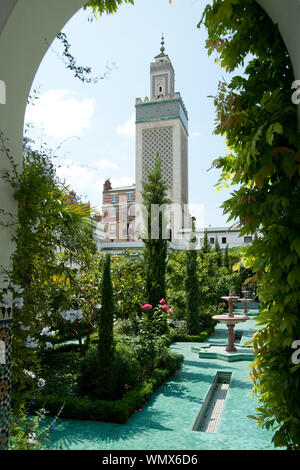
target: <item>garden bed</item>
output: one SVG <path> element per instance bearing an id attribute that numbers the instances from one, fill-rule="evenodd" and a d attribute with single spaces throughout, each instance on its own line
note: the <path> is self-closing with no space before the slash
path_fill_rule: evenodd
<path id="1" fill-rule="evenodd" d="M 113 401 L 109 401 L 76 396 L 76 387 L 73 387 L 75 378 L 69 377 L 70 390 L 64 394 L 61 393 L 61 388 L 57 390 L 59 395 L 48 394 L 42 395 L 36 399 L 35 403 L 31 407 L 31 411 L 35 411 L 44 408 L 49 416 L 56 416 L 60 409 L 63 407 L 59 417 L 68 419 L 89 420 L 109 422 L 123 424 L 133 415 L 135 411 L 143 406 L 151 397 L 153 393 L 181 367 L 183 360 L 183 356 L 173 353 L 171 353 L 163 368 L 158 368 L 153 371 L 150 377 L 142 381 L 134 388 L 126 392 L 119 400 Z M 68 375 L 72 376 L 67 365 L 64 370 L 60 369 L 60 382 L 66 384 L 65 379 L 68 379 Z M 64 353 L 58 362 L 60 363 L 66 360 L 66 353 Z M 76 368 L 76 360 L 73 364 L 73 368 Z M 70 359 L 74 352 L 68 354 Z M 53 388 L 54 383 L 50 384 Z"/>

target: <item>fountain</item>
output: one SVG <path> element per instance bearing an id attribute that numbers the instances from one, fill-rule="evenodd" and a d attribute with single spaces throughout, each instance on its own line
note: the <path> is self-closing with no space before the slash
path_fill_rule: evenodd
<path id="1" fill-rule="evenodd" d="M 243 303 L 244 307 L 244 314 L 246 314 L 248 313 L 247 308 L 247 303 L 252 301 L 254 299 L 247 298 L 247 291 L 246 286 L 244 286 L 242 287 L 242 291 L 244 295 L 244 297 L 243 298 L 239 298 L 238 300 Z"/>
<path id="2" fill-rule="evenodd" d="M 216 315 L 211 318 L 217 321 L 226 324 L 228 331 L 228 343 L 225 349 L 227 353 L 228 352 L 235 352 L 237 351 L 234 345 L 234 329 L 235 325 L 241 322 L 244 322 L 250 318 L 245 315 L 234 315 L 233 310 L 233 301 L 240 298 L 237 296 L 233 296 L 231 290 L 228 296 L 221 298 L 228 302 L 228 315 Z"/>

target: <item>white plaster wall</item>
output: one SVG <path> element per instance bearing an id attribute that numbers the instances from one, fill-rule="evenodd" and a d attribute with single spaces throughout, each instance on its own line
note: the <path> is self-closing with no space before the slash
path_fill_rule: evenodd
<path id="1" fill-rule="evenodd" d="M 0 104 L 0 129 L 8 140 L 7 144 L 15 160 L 21 167 L 22 157 L 22 143 L 24 116 L 27 99 L 36 71 L 45 53 L 55 37 L 65 24 L 87 1 L 83 0 L 0 0 L 0 13 L 2 30 L 0 34 L 0 79 L 6 83 L 6 104 Z M 13 249 L 11 238 L 15 229 L 6 230 L 0 230 L 0 265 L 7 266 Z M 17 213 L 17 208 L 10 189 L 4 182 L 0 180 L 0 207 L 12 213 Z M 7 158 L 1 153 L 0 158 L 0 168 L 7 168 Z"/>
<path id="2" fill-rule="evenodd" d="M 294 70 L 295 80 L 300 80 L 300 40 L 299 36 L 300 28 L 300 0 L 256 0 L 259 5 L 263 8 L 275 24 L 278 24 L 279 29 L 288 51 L 293 65 Z M 300 130 L 300 103 L 298 106 L 298 126 Z M 291 95 L 292 97 L 292 90 Z"/>

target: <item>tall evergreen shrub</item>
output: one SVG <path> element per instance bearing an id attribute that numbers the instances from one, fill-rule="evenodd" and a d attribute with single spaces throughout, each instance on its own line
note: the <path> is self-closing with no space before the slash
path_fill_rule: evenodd
<path id="1" fill-rule="evenodd" d="M 185 265 L 186 270 L 185 275 L 185 287 L 186 307 L 186 311 L 187 333 L 190 335 L 197 335 L 199 332 L 199 282 L 197 274 L 197 255 L 196 246 L 195 223 L 193 219 L 192 226 L 192 233 L 189 245 L 189 249 L 185 253 L 186 258 Z"/>

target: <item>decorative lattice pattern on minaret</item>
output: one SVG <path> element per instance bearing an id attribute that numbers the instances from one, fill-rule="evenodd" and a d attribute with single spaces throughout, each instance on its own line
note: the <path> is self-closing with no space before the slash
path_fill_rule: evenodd
<path id="1" fill-rule="evenodd" d="M 142 132 L 142 159 L 143 163 L 142 168 L 142 176 L 143 180 L 146 180 L 149 171 L 153 171 L 157 152 L 159 153 L 162 159 L 162 175 L 164 180 L 172 190 L 173 184 L 173 131 L 172 127 L 164 127 L 162 128 L 144 129 Z"/>

